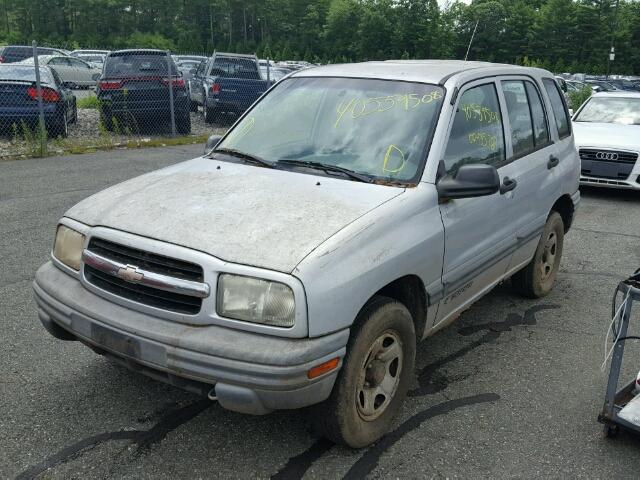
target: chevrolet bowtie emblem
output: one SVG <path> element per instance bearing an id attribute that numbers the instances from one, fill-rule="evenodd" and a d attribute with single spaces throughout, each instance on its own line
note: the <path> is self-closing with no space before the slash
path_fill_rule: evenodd
<path id="1" fill-rule="evenodd" d="M 144 278 L 144 274 L 135 266 L 131 265 L 127 265 L 118 270 L 117 275 L 121 279 L 131 283 L 138 283 Z"/>

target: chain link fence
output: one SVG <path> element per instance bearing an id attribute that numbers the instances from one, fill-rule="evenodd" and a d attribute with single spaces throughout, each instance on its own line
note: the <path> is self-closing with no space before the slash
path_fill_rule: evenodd
<path id="1" fill-rule="evenodd" d="M 209 135 L 221 134 L 265 91 L 288 72 L 278 68 L 273 62 L 259 61 L 255 56 L 217 53 L 210 55 L 176 55 L 171 52 L 153 49 L 133 49 L 113 51 L 87 50 L 72 52 L 39 46 L 35 42 L 30 46 L 0 46 L 0 158 L 77 153 L 98 149 L 192 143 L 204 143 Z"/>

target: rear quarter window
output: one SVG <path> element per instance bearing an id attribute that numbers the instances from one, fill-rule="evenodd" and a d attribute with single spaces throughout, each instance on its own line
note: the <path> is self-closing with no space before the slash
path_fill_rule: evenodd
<path id="1" fill-rule="evenodd" d="M 568 112 L 563 97 L 557 84 L 554 80 L 546 78 L 543 81 L 544 86 L 550 100 L 560 140 L 571 135 L 571 130 Z"/>

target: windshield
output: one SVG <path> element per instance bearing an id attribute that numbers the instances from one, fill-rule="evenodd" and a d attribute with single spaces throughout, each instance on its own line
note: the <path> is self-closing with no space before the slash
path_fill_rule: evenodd
<path id="1" fill-rule="evenodd" d="M 640 97 L 636 98 L 630 97 L 595 97 L 590 99 L 576 117 L 574 121 L 579 122 L 614 123 L 632 125 L 640 125 Z"/>
<path id="2" fill-rule="evenodd" d="M 426 146 L 433 133 L 444 94 L 442 87 L 427 84 L 367 79 L 325 78 L 290 78 L 281 82 L 242 119 L 217 147 L 232 149 L 273 162 L 281 160 L 298 160 L 342 167 L 374 178 L 403 181 L 418 181 L 426 154 Z"/>

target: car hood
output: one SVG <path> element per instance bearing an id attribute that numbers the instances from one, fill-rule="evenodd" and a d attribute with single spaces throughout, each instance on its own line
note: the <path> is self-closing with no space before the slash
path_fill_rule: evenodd
<path id="1" fill-rule="evenodd" d="M 640 126 L 636 125 L 629 125 L 602 123 L 573 122 L 575 143 L 578 148 L 583 147 L 596 147 L 616 149 L 616 148 L 636 151 L 640 151 Z"/>
<path id="2" fill-rule="evenodd" d="M 403 188 L 355 182 L 343 179 L 319 176 L 202 158 L 198 158 L 150 173 L 111 187 L 84 200 L 70 209 L 65 216 L 91 226 L 103 226 L 201 251 L 226 261 L 286 272 L 291 272 L 300 261 L 324 241 L 364 214 L 403 192 Z"/>

